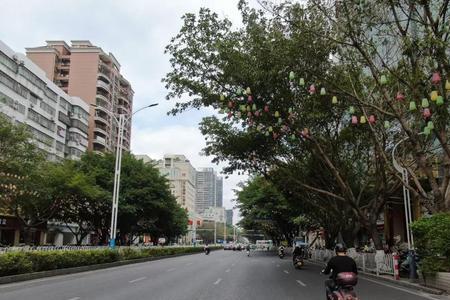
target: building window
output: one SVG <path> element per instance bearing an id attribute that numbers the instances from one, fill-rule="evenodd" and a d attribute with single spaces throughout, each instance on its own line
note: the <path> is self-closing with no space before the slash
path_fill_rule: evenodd
<path id="1" fill-rule="evenodd" d="M 19 74 L 20 74 L 26 79 L 41 90 L 45 90 L 46 86 L 46 83 L 43 81 L 37 76 L 23 66 L 22 65 L 19 69 Z"/>
<path id="2" fill-rule="evenodd" d="M 17 101 L 4 94 L 0 92 L 0 103 L 3 103 L 15 110 L 21 113 L 21 114 L 25 114 L 25 106 L 21 104 Z"/>
<path id="3" fill-rule="evenodd" d="M 55 110 L 53 107 L 43 101 L 40 102 L 40 107 L 45 111 L 51 115 L 53 118 L 54 116 L 56 111 Z"/>
<path id="4" fill-rule="evenodd" d="M 69 149 L 69 154 L 77 157 L 82 157 L 80 156 L 84 153 L 78 149 L 71 147 Z"/>
<path id="5" fill-rule="evenodd" d="M 70 110 L 70 105 L 68 101 L 61 97 L 60 96 L 60 100 L 59 105 L 60 107 L 65 109 L 66 110 Z"/>
<path id="6" fill-rule="evenodd" d="M 0 63 L 1 63 L 7 67 L 11 70 L 15 72 L 17 72 L 17 67 L 18 69 L 17 63 L 6 55 L 6 54 L 0 51 Z"/>
<path id="7" fill-rule="evenodd" d="M 37 105 L 38 100 L 40 100 L 40 98 L 36 95 L 35 94 L 30 92 L 30 99 L 29 97 L 30 102 L 36 105 Z"/>
<path id="8" fill-rule="evenodd" d="M 26 88 L 17 82 L 12 78 L 6 74 L 0 71 L 0 82 L 2 83 L 14 91 L 18 94 L 25 98 L 28 98 L 29 92 Z"/>
<path id="9" fill-rule="evenodd" d="M 64 152 L 65 151 L 65 147 L 64 143 L 62 143 L 58 141 L 56 141 L 56 150 L 60 152 Z"/>
<path id="10" fill-rule="evenodd" d="M 81 122 L 82 121 L 72 119 L 71 122 L 71 127 L 73 127 L 81 130 L 82 132 L 87 133 L 88 131 L 88 126 Z"/>
<path id="11" fill-rule="evenodd" d="M 80 107 L 76 105 L 73 105 L 71 110 L 72 114 L 76 115 L 80 118 L 86 120 L 88 120 L 88 112 L 87 112 L 83 109 Z"/>
<path id="12" fill-rule="evenodd" d="M 51 100 L 56 103 L 57 101 L 57 94 L 50 89 L 48 88 L 46 88 L 45 91 L 46 96 Z"/>
<path id="13" fill-rule="evenodd" d="M 53 145 L 53 138 L 42 132 L 36 129 L 31 126 L 28 126 L 29 129 L 32 134 L 37 141 L 41 142 L 46 145 L 52 147 Z"/>
<path id="14" fill-rule="evenodd" d="M 54 121 L 48 119 L 31 109 L 29 109 L 28 112 L 28 118 L 38 123 L 42 126 L 46 128 L 51 131 L 54 131 L 55 129 L 55 125 Z"/>

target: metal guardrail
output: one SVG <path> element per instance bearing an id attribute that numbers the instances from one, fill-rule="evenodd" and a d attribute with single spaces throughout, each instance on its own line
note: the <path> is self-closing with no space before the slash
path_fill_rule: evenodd
<path id="1" fill-rule="evenodd" d="M 364 272 L 374 273 L 378 275 L 383 274 L 394 275 L 394 263 L 392 254 L 376 253 L 365 253 L 357 252 L 353 249 L 349 249 L 348 256 L 353 258 L 356 263 L 358 268 Z M 335 256 L 335 252 L 331 250 L 325 249 L 327 250 L 311 250 L 311 259 L 317 261 L 326 262 L 334 256 Z"/>

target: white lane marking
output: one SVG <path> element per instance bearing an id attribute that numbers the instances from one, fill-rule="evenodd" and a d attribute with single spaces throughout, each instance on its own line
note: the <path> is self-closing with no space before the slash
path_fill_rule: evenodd
<path id="1" fill-rule="evenodd" d="M 364 277 L 359 277 L 363 280 L 364 280 L 381 285 L 395 289 L 411 294 L 417 296 L 422 297 L 426 299 L 436 300 L 437 299 L 433 297 L 422 292 L 420 292 L 420 294 L 416 291 L 408 290 L 408 289 L 395 286 L 378 281 L 369 279 Z"/>
<path id="2" fill-rule="evenodd" d="M 214 281 L 214 285 L 215 285 L 219 284 L 222 280 L 220 277 L 215 283 Z"/>
<path id="3" fill-rule="evenodd" d="M 284 270 L 284 273 L 288 274 L 290 273 L 286 270 Z"/>
<path id="4" fill-rule="evenodd" d="M 190 263 L 186 264 L 186 266 L 189 266 L 193 264 L 191 261 Z"/>
<path id="5" fill-rule="evenodd" d="M 134 283 L 145 279 L 148 277 L 142 277 L 129 281 L 129 283 Z"/>
<path id="6" fill-rule="evenodd" d="M 175 269 L 177 268 L 171 268 L 166 271 L 169 272 L 176 270 Z"/>
<path id="7" fill-rule="evenodd" d="M 75 297 L 68 299 L 69 300 L 78 300 L 82 298 L 79 297 Z"/>
<path id="8" fill-rule="evenodd" d="M 230 269 L 228 269 L 225 271 L 226 273 L 230 272 Z"/>
<path id="9" fill-rule="evenodd" d="M 296 280 L 297 282 L 298 283 L 304 287 L 306 287 L 306 284 L 304 283 L 300 280 Z"/>

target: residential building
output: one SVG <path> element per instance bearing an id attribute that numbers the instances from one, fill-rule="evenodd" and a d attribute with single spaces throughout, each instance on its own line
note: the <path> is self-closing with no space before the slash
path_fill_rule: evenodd
<path id="1" fill-rule="evenodd" d="M 196 184 L 197 188 L 196 199 L 196 211 L 201 214 L 208 208 L 216 206 L 216 199 L 217 195 L 216 190 L 217 179 L 216 178 L 216 174 L 213 168 L 204 168 L 197 172 L 197 177 Z"/>
<path id="2" fill-rule="evenodd" d="M 229 225 L 233 225 L 233 210 L 231 209 L 227 209 L 226 212 L 226 224 Z"/>
<path id="3" fill-rule="evenodd" d="M 24 55 L 13 51 L 0 40 L 0 114 L 15 123 L 22 124 L 27 127 L 32 135 L 32 141 L 46 155 L 49 160 L 56 161 L 66 158 L 77 159 L 88 149 L 88 115 L 89 107 L 87 103 L 78 97 L 71 97 L 50 80 L 43 71 Z M 17 245 L 21 240 L 20 221 L 3 210 L 0 214 L 0 243 L 6 245 Z M 33 229 L 32 238 L 35 244 L 41 244 L 46 242 L 46 223 Z"/>
<path id="4" fill-rule="evenodd" d="M 221 177 L 216 177 L 216 199 L 215 206 L 218 207 L 223 207 L 223 178 Z"/>
<path id="5" fill-rule="evenodd" d="M 152 159 L 147 155 L 134 155 L 135 158 L 139 160 L 142 160 L 145 164 L 150 163 L 156 163 L 158 162 Z"/>
<path id="6" fill-rule="evenodd" d="M 133 99 L 134 93 L 130 84 L 120 73 L 120 64 L 112 53 L 106 53 L 99 47 L 86 40 L 72 40 L 70 47 L 65 41 L 46 41 L 46 46 L 27 48 L 27 56 L 40 67 L 44 70 L 48 78 L 54 82 L 71 96 L 81 97 L 90 106 L 89 123 L 89 149 L 97 152 L 114 151 L 117 143 L 118 128 L 110 113 L 116 114 L 124 114 L 131 119 Z M 125 125 L 123 146 L 127 151 L 130 147 L 131 120 Z"/>

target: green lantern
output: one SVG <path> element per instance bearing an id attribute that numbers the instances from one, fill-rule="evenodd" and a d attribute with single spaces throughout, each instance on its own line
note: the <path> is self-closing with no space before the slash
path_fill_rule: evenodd
<path id="1" fill-rule="evenodd" d="M 305 85 L 305 81 L 304 78 L 300 78 L 299 83 L 300 86 L 304 86 Z"/>
<path id="2" fill-rule="evenodd" d="M 338 102 L 337 96 L 333 96 L 332 99 L 332 104 L 337 104 Z"/>
<path id="3" fill-rule="evenodd" d="M 427 98 L 423 98 L 422 101 L 421 107 L 422 106 L 424 108 L 428 108 L 429 106 L 429 102 Z"/>
<path id="4" fill-rule="evenodd" d="M 295 140 L 296 138 L 295 134 L 292 134 L 290 138 L 292 139 L 290 140 Z"/>
<path id="5" fill-rule="evenodd" d="M 411 101 L 409 105 L 409 111 L 413 111 L 417 110 L 417 107 L 415 101 Z"/>
<path id="6" fill-rule="evenodd" d="M 385 129 L 389 129 L 390 127 L 390 122 L 388 121 L 384 121 L 384 127 Z"/>
<path id="7" fill-rule="evenodd" d="M 240 110 L 243 112 L 247 111 L 246 110 L 246 106 L 244 105 L 240 105 Z"/>
<path id="8" fill-rule="evenodd" d="M 320 91 L 320 95 L 323 95 L 321 96 L 326 95 L 326 91 L 324 87 L 322 87 Z"/>
<path id="9" fill-rule="evenodd" d="M 432 101 L 437 101 L 437 99 L 439 95 L 438 96 L 438 91 L 435 90 L 431 92 L 430 97 Z"/>
<path id="10" fill-rule="evenodd" d="M 246 107 L 246 111 L 249 112 L 251 112 L 251 106 L 247 105 Z"/>
<path id="11" fill-rule="evenodd" d="M 269 132 L 273 132 L 273 127 L 271 125 L 268 129 Z"/>
<path id="12" fill-rule="evenodd" d="M 265 133 L 265 136 L 267 136 L 267 138 L 270 134 L 267 130 Z"/>
<path id="13" fill-rule="evenodd" d="M 278 123 L 281 124 L 282 122 L 282 118 L 278 118 Z"/>
<path id="14" fill-rule="evenodd" d="M 292 70 L 289 74 L 289 80 L 293 81 L 295 78 L 295 74 Z"/>
<path id="15" fill-rule="evenodd" d="M 256 104 L 253 104 L 252 109 L 254 111 L 258 110 L 257 109 L 257 108 Z"/>
<path id="16" fill-rule="evenodd" d="M 387 79 L 386 75 L 381 75 L 380 82 L 382 85 L 388 84 L 387 83 Z"/>
<path id="17" fill-rule="evenodd" d="M 251 94 L 251 90 L 250 87 L 247 87 L 246 92 L 247 95 L 250 95 Z"/>
<path id="18" fill-rule="evenodd" d="M 436 103 L 437 106 L 440 106 L 444 104 L 444 100 L 443 96 L 439 95 L 437 98 Z"/>
<path id="19" fill-rule="evenodd" d="M 434 123 L 432 121 L 428 121 L 427 126 L 430 130 L 432 130 L 436 127 L 434 127 Z"/>
<path id="20" fill-rule="evenodd" d="M 279 111 L 276 111 L 274 115 L 277 119 L 278 117 L 279 119 L 280 115 Z"/>
<path id="21" fill-rule="evenodd" d="M 367 121 L 365 116 L 361 116 L 360 118 L 360 122 L 361 124 L 365 124 L 366 122 Z"/>
<path id="22" fill-rule="evenodd" d="M 354 106 L 350 106 L 349 108 L 349 112 L 350 114 L 354 114 L 355 112 L 355 110 Z"/>
<path id="23" fill-rule="evenodd" d="M 225 99 L 225 97 L 222 93 L 220 96 L 220 101 L 224 101 Z"/>

